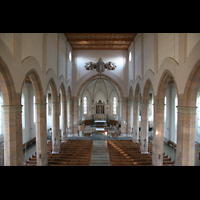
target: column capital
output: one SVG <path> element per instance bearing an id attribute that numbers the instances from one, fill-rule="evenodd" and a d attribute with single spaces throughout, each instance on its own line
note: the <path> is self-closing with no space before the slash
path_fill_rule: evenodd
<path id="1" fill-rule="evenodd" d="M 178 112 L 179 114 L 192 115 L 196 115 L 196 108 L 198 107 L 193 107 L 181 106 L 177 106 Z"/>
<path id="2" fill-rule="evenodd" d="M 6 113 L 18 113 L 22 112 L 22 109 L 23 105 L 3 105 L 2 108 L 3 108 L 3 112 Z"/>

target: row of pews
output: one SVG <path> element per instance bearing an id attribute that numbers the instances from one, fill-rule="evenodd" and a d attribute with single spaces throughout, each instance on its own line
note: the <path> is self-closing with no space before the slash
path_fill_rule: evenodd
<path id="1" fill-rule="evenodd" d="M 148 144 L 148 154 L 141 154 L 140 149 L 140 144 L 138 143 L 134 143 L 130 140 L 108 140 L 108 147 L 110 159 L 110 162 L 111 166 L 151 166 L 152 164 L 152 144 L 150 141 Z M 171 160 L 172 159 L 167 157 L 169 156 L 164 154 L 166 153 L 163 153 L 163 166 L 170 166 L 175 162 Z"/>
<path id="2" fill-rule="evenodd" d="M 36 153 L 35 151 L 35 154 L 31 155 L 33 156 L 28 158 L 30 159 L 25 162 L 27 163 L 22 165 L 24 166 L 37 166 Z"/>
<path id="3" fill-rule="evenodd" d="M 65 143 L 61 143 L 60 146 L 60 150 L 59 154 L 57 154 L 51 153 L 52 149 L 50 148 L 48 148 L 49 152 L 48 153 L 48 166 L 89 166 L 90 164 L 91 154 L 92 150 L 93 142 L 92 140 L 69 140 Z"/>
<path id="4" fill-rule="evenodd" d="M 51 141 L 47 144 L 48 162 L 48 166 L 89 166 L 90 164 L 91 154 L 92 150 L 93 142 L 92 140 L 69 140 L 65 143 L 60 142 L 60 149 L 59 153 L 52 153 L 52 141 Z M 31 158 L 30 156 L 28 161 L 27 159 L 25 166 L 37 166 L 37 163 L 36 152 L 34 156 L 33 154 Z"/>

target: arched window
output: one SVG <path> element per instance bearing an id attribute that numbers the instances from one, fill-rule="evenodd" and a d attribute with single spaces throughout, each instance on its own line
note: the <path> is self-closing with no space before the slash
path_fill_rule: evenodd
<path id="1" fill-rule="evenodd" d="M 25 127 L 25 101 L 23 93 L 21 98 L 22 110 L 22 129 L 26 128 Z"/>
<path id="2" fill-rule="evenodd" d="M 69 61 L 71 61 L 72 57 L 72 53 L 70 51 L 69 53 Z"/>
<path id="3" fill-rule="evenodd" d="M 164 121 L 166 124 L 167 112 L 167 97 L 165 95 L 164 102 Z"/>
<path id="4" fill-rule="evenodd" d="M 36 121 L 36 115 L 35 102 L 35 96 L 33 96 L 33 118 L 34 124 Z"/>
<path id="5" fill-rule="evenodd" d="M 174 142 L 177 143 L 177 115 L 178 109 L 177 111 L 178 101 L 177 95 L 176 93 L 175 100 L 175 131 L 174 138 Z"/>
<path id="6" fill-rule="evenodd" d="M 3 103 L 3 99 L 1 91 L 0 93 L 0 136 L 3 136 L 3 107 L 2 109 Z"/>
<path id="7" fill-rule="evenodd" d="M 131 52 L 129 52 L 129 62 L 131 62 Z"/>
<path id="8" fill-rule="evenodd" d="M 116 115 L 116 104 L 117 100 L 116 97 L 113 97 L 113 115 Z"/>
<path id="9" fill-rule="evenodd" d="M 197 105 L 196 123 L 196 133 L 199 137 L 200 135 L 200 88 L 197 95 L 196 107 Z"/>
<path id="10" fill-rule="evenodd" d="M 87 97 L 84 97 L 84 114 L 87 114 Z"/>

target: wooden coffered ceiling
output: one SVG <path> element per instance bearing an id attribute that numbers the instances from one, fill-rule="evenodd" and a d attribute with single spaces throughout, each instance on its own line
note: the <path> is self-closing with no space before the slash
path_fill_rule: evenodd
<path id="1" fill-rule="evenodd" d="M 64 33 L 64 34 L 66 37 L 71 46 L 74 50 L 127 50 L 134 39 L 137 33 Z"/>

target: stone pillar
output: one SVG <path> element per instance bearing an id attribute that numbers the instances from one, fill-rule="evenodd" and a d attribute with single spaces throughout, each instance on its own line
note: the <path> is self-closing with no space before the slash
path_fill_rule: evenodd
<path id="1" fill-rule="evenodd" d="M 60 138 L 59 123 L 59 109 L 60 103 L 58 102 L 54 102 L 52 103 L 53 109 L 53 121 L 52 136 L 52 152 L 55 153 L 59 153 L 60 149 Z"/>
<path id="2" fill-rule="evenodd" d="M 148 118 L 147 113 L 148 107 L 148 103 L 142 103 L 141 106 L 141 131 L 140 146 L 141 153 L 148 153 Z"/>
<path id="3" fill-rule="evenodd" d="M 72 125 L 73 129 L 72 127 L 73 133 L 72 131 L 73 135 L 77 134 L 78 136 L 78 128 L 77 130 L 78 124 L 78 99 L 76 97 L 72 97 L 73 99 L 72 107 L 73 107 L 72 115 L 73 117 L 73 124 Z"/>
<path id="4" fill-rule="evenodd" d="M 2 106 L 4 114 L 4 166 L 22 166 L 23 164 L 23 154 L 22 135 L 22 123 L 21 118 L 22 106 L 20 105 L 6 105 Z"/>
<path id="5" fill-rule="evenodd" d="M 164 104 L 154 104 L 154 125 L 153 142 L 153 147 L 152 164 L 154 166 L 162 166 L 163 164 L 163 155 L 164 131 Z"/>
<path id="6" fill-rule="evenodd" d="M 68 138 L 68 135 L 66 131 L 67 127 L 67 102 L 65 101 L 63 101 L 61 102 L 62 106 L 62 119 L 61 117 L 62 123 L 62 136 L 61 134 L 62 138 L 62 142 L 67 142 Z"/>
<path id="7" fill-rule="evenodd" d="M 195 164 L 195 132 L 196 112 L 196 107 L 190 107 L 178 106 L 178 115 L 177 134 L 177 140 L 176 159 L 176 165 L 179 166 L 194 166 Z"/>
<path id="8" fill-rule="evenodd" d="M 80 101 L 80 109 L 79 107 L 80 111 L 80 122 L 82 125 L 82 117 L 83 113 L 82 115 L 83 111 L 82 106 L 83 108 L 82 98 Z"/>
<path id="9" fill-rule="evenodd" d="M 42 104 L 35 103 L 36 113 L 36 117 L 37 121 L 36 128 L 36 143 L 37 161 L 37 166 L 45 166 L 48 164 L 47 151 L 47 142 L 46 117 L 46 103 Z"/>
<path id="10" fill-rule="evenodd" d="M 132 141 L 135 142 L 139 142 L 139 120 L 138 116 L 139 108 L 138 104 L 139 104 L 138 102 L 134 102 L 133 105 L 133 110 L 134 108 L 133 114 L 134 112 L 133 128 L 133 132 Z"/>
<path id="11" fill-rule="evenodd" d="M 95 115 L 96 113 L 95 111 L 92 115 L 92 118 L 95 119 Z M 94 105 L 94 100 L 92 100 L 91 103 L 91 105 Z M 96 109 L 95 107 L 94 112 Z M 82 106 L 83 108 L 83 105 Z"/>
<path id="12" fill-rule="evenodd" d="M 133 127 L 132 121 L 133 117 L 133 110 L 132 112 L 133 108 L 133 97 L 129 97 L 128 104 L 128 135 L 131 135 L 131 130 L 132 132 L 131 128 Z"/>
<path id="13" fill-rule="evenodd" d="M 120 124 L 121 120 L 121 103 L 119 99 L 118 101 L 117 111 L 118 117 L 118 124 Z"/>
<path id="14" fill-rule="evenodd" d="M 127 119 L 128 111 L 127 113 L 128 107 L 128 97 L 124 97 L 122 100 L 122 114 L 121 129 L 121 135 L 126 136 L 127 134 L 127 128 L 128 130 L 127 124 L 125 125 L 124 122 L 125 120 L 126 122 L 127 123 Z"/>

